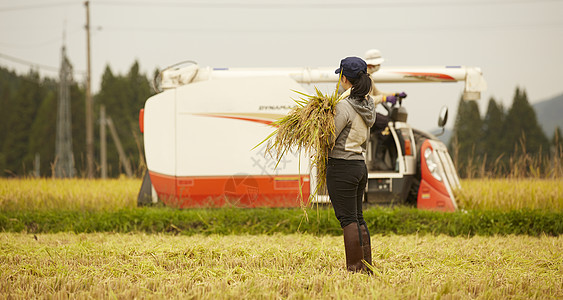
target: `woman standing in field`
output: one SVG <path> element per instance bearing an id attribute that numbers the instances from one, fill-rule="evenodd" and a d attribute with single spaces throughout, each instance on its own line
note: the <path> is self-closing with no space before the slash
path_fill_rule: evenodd
<path id="1" fill-rule="evenodd" d="M 371 264 L 371 247 L 369 230 L 363 216 L 362 205 L 364 190 L 367 183 L 367 168 L 365 162 L 366 145 L 369 134 L 369 128 L 374 124 L 376 115 L 373 99 L 368 95 L 372 86 L 372 81 L 367 72 L 367 63 L 359 57 L 348 57 L 340 61 L 340 67 L 334 72 L 341 75 L 340 84 L 345 90 L 335 108 L 335 138 L 333 147 L 329 152 L 328 156 L 326 181 L 329 195 L 337 217 L 343 230 L 347 270 L 352 271 L 370 270 L 363 264 L 362 259 Z"/>

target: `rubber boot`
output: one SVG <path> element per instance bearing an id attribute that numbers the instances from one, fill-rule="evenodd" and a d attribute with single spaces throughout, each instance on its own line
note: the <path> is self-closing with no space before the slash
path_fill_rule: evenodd
<path id="1" fill-rule="evenodd" d="M 360 239 L 361 231 L 357 223 L 351 223 L 343 228 L 344 242 L 345 247 L 346 263 L 347 269 L 348 271 L 357 272 L 362 271 L 365 267 L 362 261 L 364 254 Z"/>
<path id="2" fill-rule="evenodd" d="M 369 231 L 366 224 L 364 224 L 359 227 L 361 227 L 362 239 L 362 247 L 364 260 L 371 265 L 372 263 L 371 242 Z M 365 269 L 368 274 L 372 274 L 372 271 L 366 265 Z"/>

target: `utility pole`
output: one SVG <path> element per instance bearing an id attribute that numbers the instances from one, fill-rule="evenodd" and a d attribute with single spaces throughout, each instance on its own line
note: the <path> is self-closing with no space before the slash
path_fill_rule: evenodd
<path id="1" fill-rule="evenodd" d="M 106 123 L 107 123 L 106 119 L 105 106 L 101 104 L 100 111 L 100 146 L 101 174 L 101 178 L 106 180 L 107 176 L 107 155 L 106 132 Z"/>
<path id="2" fill-rule="evenodd" d="M 93 122 L 93 102 L 91 92 L 91 76 L 90 33 L 90 24 L 89 1 L 87 0 L 84 3 L 86 10 L 86 24 L 87 48 L 87 67 L 86 90 L 86 108 L 85 106 L 86 114 L 86 147 L 87 169 L 87 178 L 94 178 L 94 144 L 93 137 L 94 133 Z"/>

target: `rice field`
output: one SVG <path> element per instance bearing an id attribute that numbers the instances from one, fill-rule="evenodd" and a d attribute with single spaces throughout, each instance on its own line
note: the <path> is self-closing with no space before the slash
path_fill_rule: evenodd
<path id="1" fill-rule="evenodd" d="M 495 236 L 396 235 L 373 235 L 372 242 L 374 275 L 352 274 L 346 271 L 342 236 L 301 234 L 243 235 L 187 235 L 131 233 L 54 233 L 44 234 L 0 232 L 0 299 L 59 298 L 106 298 L 257 299 L 442 299 L 563 299 L 563 236 L 536 236 L 521 235 Z M 106 180 L 0 179 L 0 214 L 5 211 L 47 210 L 112 211 L 135 208 L 137 192 L 142 182 L 138 179 L 120 179 Z M 562 184 L 560 180 L 519 179 L 513 180 L 473 179 L 462 181 L 463 190 L 457 196 L 461 209 L 511 210 L 518 209 L 563 210 Z"/>
<path id="2" fill-rule="evenodd" d="M 524 236 L 455 238 L 443 236 L 374 236 L 372 242 L 374 276 L 346 272 L 342 238 L 333 236 L 289 235 L 269 235 L 185 236 L 130 234 L 77 234 L 65 233 L 36 235 L 15 233 L 0 233 L 0 299 L 55 298 L 105 298 L 128 299 L 136 298 L 227 299 L 502 299 L 562 299 L 563 293 L 563 237 L 532 237 Z"/>
<path id="3" fill-rule="evenodd" d="M 133 208 L 137 206 L 137 195 L 142 183 L 141 179 L 130 179 L 126 178 L 102 180 L 72 179 L 53 179 L 45 178 L 35 179 L 31 178 L 21 179 L 8 179 L 2 178 L 0 182 L 0 209 L 5 210 L 52 210 L 56 209 L 98 211 L 117 210 L 127 208 Z"/>
<path id="4" fill-rule="evenodd" d="M 481 179 L 466 179 L 461 181 L 462 190 L 457 191 L 456 196 L 459 207 L 468 210 L 508 210 L 531 209 L 554 210 L 563 211 L 563 179 L 557 179 L 522 178 L 516 179 L 493 179 L 483 178 Z"/>
<path id="5" fill-rule="evenodd" d="M 0 210 L 43 210 L 64 209 L 71 210 L 108 211 L 135 208 L 137 204 L 137 197 L 142 181 L 138 179 L 129 179 L 125 178 L 104 180 L 66 179 L 0 179 Z M 517 179 L 484 179 L 465 179 L 461 181 L 462 189 L 456 192 L 457 203 L 461 209 L 472 210 L 488 210 L 541 209 L 563 211 L 563 179 L 539 179 L 535 178 Z"/>

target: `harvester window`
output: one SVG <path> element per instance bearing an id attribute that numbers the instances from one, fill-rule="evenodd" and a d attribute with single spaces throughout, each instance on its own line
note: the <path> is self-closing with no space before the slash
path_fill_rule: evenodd
<path id="1" fill-rule="evenodd" d="M 371 130 L 368 156 L 368 171 L 382 171 L 387 172 L 395 170 L 395 163 L 398 155 L 395 140 L 388 126 L 383 130 L 377 131 Z"/>

